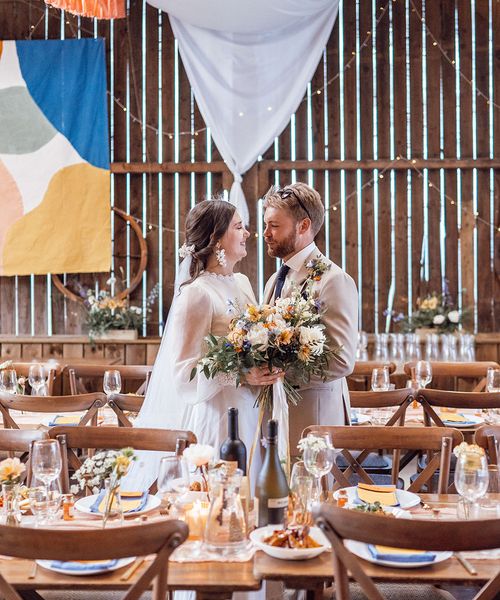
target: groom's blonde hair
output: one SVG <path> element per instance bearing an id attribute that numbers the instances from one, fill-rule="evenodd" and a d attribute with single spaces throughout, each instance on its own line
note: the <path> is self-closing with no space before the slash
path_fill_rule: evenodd
<path id="1" fill-rule="evenodd" d="M 298 182 L 281 188 L 274 186 L 271 187 L 264 197 L 264 209 L 269 207 L 285 209 L 292 217 L 297 222 L 307 218 L 311 221 L 311 229 L 315 237 L 320 230 L 324 222 L 324 218 L 325 210 L 319 193 L 311 187 L 304 183 Z"/>

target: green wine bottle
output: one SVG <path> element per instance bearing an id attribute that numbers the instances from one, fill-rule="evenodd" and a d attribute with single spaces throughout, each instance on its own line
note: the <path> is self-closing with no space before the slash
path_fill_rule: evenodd
<path id="1" fill-rule="evenodd" d="M 278 525 L 283 524 L 288 504 L 289 486 L 279 458 L 277 445 L 278 423 L 276 420 L 269 420 L 268 425 L 267 447 L 263 465 L 258 478 L 255 492 L 259 502 L 259 514 L 258 525 L 261 527 L 270 524 L 274 524 Z"/>

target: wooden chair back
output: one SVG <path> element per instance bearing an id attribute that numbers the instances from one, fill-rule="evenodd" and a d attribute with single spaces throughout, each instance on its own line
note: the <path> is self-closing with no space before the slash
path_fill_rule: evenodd
<path id="1" fill-rule="evenodd" d="M 391 426 L 397 424 L 404 425 L 406 411 L 408 407 L 414 399 L 413 391 L 407 388 L 403 388 L 384 392 L 362 391 L 350 391 L 349 395 L 352 408 L 370 409 L 382 408 L 399 407 L 386 425 Z"/>
<path id="2" fill-rule="evenodd" d="M 117 414 L 118 426 L 129 427 L 133 426 L 129 419 L 126 416 L 124 411 L 129 412 L 138 413 L 140 410 L 144 401 L 144 396 L 140 395 L 122 394 L 113 394 L 108 397 L 108 406 Z"/>
<path id="3" fill-rule="evenodd" d="M 44 367 L 47 377 L 46 392 L 49 396 L 53 395 L 54 390 L 54 386 L 56 379 L 62 372 L 61 366 L 55 363 L 46 363 L 43 361 L 40 362 Z M 29 391 L 31 389 L 27 380 L 29 375 L 29 368 L 37 362 L 13 362 L 10 368 L 14 369 L 18 378 L 22 377 L 26 379 L 26 387 Z"/>
<path id="4" fill-rule="evenodd" d="M 391 376 L 396 371 L 396 365 L 394 362 L 386 361 L 359 361 L 356 362 L 352 373 L 347 378 L 349 389 L 360 391 L 366 391 L 371 389 L 371 378 L 373 369 L 387 367 Z"/>
<path id="5" fill-rule="evenodd" d="M 58 426 L 50 429 L 49 434 L 50 438 L 60 440 L 63 461 L 61 477 L 62 490 L 69 491 L 69 468 L 77 470 L 86 458 L 85 454 L 78 455 L 77 451 L 83 449 L 115 450 L 130 446 L 136 450 L 175 452 L 177 438 L 186 440 L 188 446 L 197 442 L 195 434 L 190 431 L 144 428 L 104 427 L 84 427 L 86 428 Z"/>
<path id="6" fill-rule="evenodd" d="M 317 523 L 328 538 L 332 546 L 333 568 L 335 580 L 335 600 L 350 600 L 348 570 L 369 600 L 385 600 L 380 591 L 363 569 L 362 562 L 344 546 L 344 539 L 399 548 L 407 548 L 411 542 L 411 549 L 429 551 L 468 551 L 492 549 L 497 548 L 500 537 L 500 519 L 481 520 L 478 528 L 478 521 L 448 521 L 400 519 L 343 509 L 328 504 L 322 504 L 316 513 Z M 493 600 L 500 591 L 500 570 L 482 589 L 474 600 Z"/>
<path id="7" fill-rule="evenodd" d="M 485 390 L 486 382 L 486 377 L 488 368 L 500 368 L 497 362 L 489 361 L 461 362 L 451 362 L 431 361 L 433 383 L 435 378 L 444 378 L 452 381 L 454 390 L 458 389 L 461 380 L 467 382 L 473 386 L 472 392 L 480 392 Z M 411 379 L 411 369 L 416 366 L 416 362 L 409 362 L 404 365 L 404 369 L 407 376 Z M 445 389 L 451 389 L 448 385 Z"/>
<path id="8" fill-rule="evenodd" d="M 465 392 L 447 391 L 432 389 L 422 389 L 417 391 L 417 401 L 422 405 L 424 413 L 424 421 L 426 425 L 434 424 L 440 427 L 445 426 L 435 409 L 440 408 L 469 409 L 481 410 L 484 409 L 500 409 L 500 393 L 476 392 Z"/>
<path id="9" fill-rule="evenodd" d="M 97 424 L 97 419 L 98 409 L 106 405 L 107 397 L 102 393 L 81 394 L 66 396 L 42 396 L 38 397 L 21 395 L 14 395 L 3 392 L 0 392 L 0 412 L 3 418 L 4 428 L 8 428 L 19 429 L 19 426 L 12 417 L 9 411 L 13 410 L 40 413 L 51 413 L 55 415 L 62 413 L 81 412 L 86 411 L 80 420 L 77 426 L 83 426 L 90 422 Z"/>
<path id="10" fill-rule="evenodd" d="M 484 449 L 487 454 L 490 463 L 498 465 L 500 460 L 500 425 L 482 425 L 475 433 L 474 442 Z"/>
<path id="11" fill-rule="evenodd" d="M 380 450 L 416 451 L 420 450 L 429 452 L 429 458 L 426 467 L 410 485 L 407 490 L 414 492 L 420 491 L 424 486 L 428 485 L 432 476 L 439 470 L 438 493 L 447 493 L 452 449 L 463 441 L 463 434 L 456 429 L 448 428 L 398 427 L 368 427 L 322 426 L 310 426 L 304 430 L 303 437 L 314 431 L 329 433 L 335 448 L 340 449 L 349 466 L 343 473 L 335 462 L 333 466 L 331 472 L 335 480 L 334 489 L 352 486 L 349 477 L 355 473 L 364 482 L 370 484 L 374 483 L 371 477 L 365 470 L 362 465 L 363 460 L 353 456 L 352 451 L 365 451 L 370 452 Z M 391 475 L 392 483 L 397 484 L 400 468 L 399 463 L 393 462 Z"/>
<path id="12" fill-rule="evenodd" d="M 133 556 L 147 556 L 154 555 L 154 559 L 147 563 L 148 567 L 130 587 L 123 597 L 123 600 L 138 600 L 153 581 L 153 600 L 164 600 L 167 593 L 168 559 L 174 549 L 186 540 L 188 535 L 188 527 L 184 522 L 173 520 L 164 520 L 156 522 L 108 529 L 56 530 L 0 526 L 0 554 L 31 560 L 51 560 L 72 561 L 118 559 Z M 0 594 L 7 600 L 22 600 L 22 596 L 0 574 Z"/>
<path id="13" fill-rule="evenodd" d="M 48 439 L 48 433 L 44 430 L 40 430 L 0 429 L 0 451 L 6 452 L 12 457 L 16 453 L 21 454 L 20 460 L 25 463 L 26 469 L 24 480 L 29 484 L 31 480 L 31 449 L 33 442 Z"/>
<path id="14" fill-rule="evenodd" d="M 122 381 L 123 391 L 132 391 L 136 394 L 141 395 L 145 394 L 151 376 L 152 366 L 144 365 L 111 365 L 107 364 L 97 365 L 88 364 L 76 365 L 67 364 L 64 370 L 68 375 L 71 394 L 83 393 L 87 393 L 91 391 L 102 391 L 104 373 L 109 370 L 119 370 Z"/>

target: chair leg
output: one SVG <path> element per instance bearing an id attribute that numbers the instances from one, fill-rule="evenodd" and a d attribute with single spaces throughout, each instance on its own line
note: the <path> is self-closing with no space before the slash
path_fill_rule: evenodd
<path id="1" fill-rule="evenodd" d="M 341 561 L 334 555 L 333 560 L 335 582 L 336 600 L 350 600 L 349 581 L 346 569 Z"/>

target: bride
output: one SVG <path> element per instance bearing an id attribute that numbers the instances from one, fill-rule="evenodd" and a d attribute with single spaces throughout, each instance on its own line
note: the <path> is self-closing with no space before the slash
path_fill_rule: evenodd
<path id="1" fill-rule="evenodd" d="M 195 433 L 199 443 L 211 445 L 218 451 L 227 434 L 227 412 L 229 407 L 237 407 L 239 412 L 239 433 L 249 452 L 256 432 L 258 412 L 254 405 L 257 392 L 254 386 L 273 384 L 281 374 L 277 372 L 267 373 L 256 368 L 247 374 L 244 385 L 237 387 L 231 377 L 208 379 L 200 372 L 190 381 L 191 372 L 203 354 L 203 340 L 210 333 L 217 336 L 227 335 L 232 315 L 228 313 L 228 300 L 243 309 L 247 303 L 255 303 L 255 297 L 248 278 L 244 274 L 232 272 L 235 266 L 246 254 L 246 241 L 249 235 L 233 205 L 223 200 L 214 199 L 200 202 L 188 214 L 185 227 L 185 243 L 181 249 L 184 256 L 175 285 L 173 301 L 163 337 L 143 406 L 133 427 L 156 427 L 189 430 Z M 124 489 L 147 489 L 157 477 L 161 452 L 138 452 L 138 458 L 124 481 Z M 255 483 L 260 463 L 258 459 L 253 461 L 250 479 Z"/>

